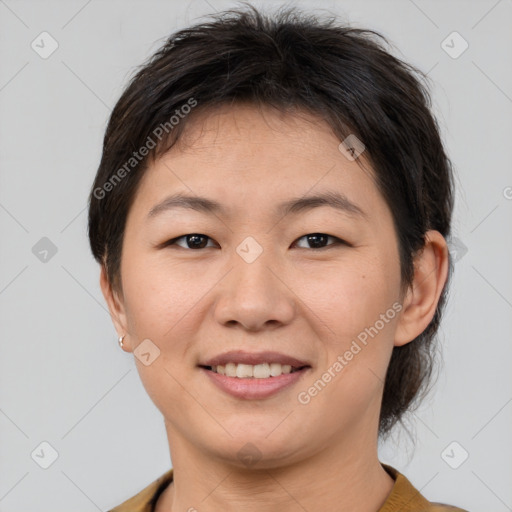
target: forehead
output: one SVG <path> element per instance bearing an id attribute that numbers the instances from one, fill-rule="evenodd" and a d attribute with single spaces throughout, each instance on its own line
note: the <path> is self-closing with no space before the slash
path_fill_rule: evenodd
<path id="1" fill-rule="evenodd" d="M 239 155 L 248 156 L 257 151 L 258 158 L 265 158 L 267 153 L 284 145 L 287 152 L 284 156 L 290 160 L 305 158 L 309 160 L 325 159 L 334 156 L 338 159 L 341 154 L 338 147 L 341 142 L 327 122 L 320 115 L 302 110 L 292 112 L 284 112 L 267 105 L 258 106 L 247 103 L 238 103 L 231 105 L 222 105 L 212 108 L 196 109 L 190 119 L 186 120 L 184 132 L 171 152 L 193 153 L 197 157 L 211 157 L 214 152 L 223 152 L 223 158 L 226 158 L 226 145 L 231 145 L 230 150 L 235 152 L 234 156 Z M 278 156 L 277 151 L 268 154 L 273 160 Z"/>
<path id="2" fill-rule="evenodd" d="M 180 139 L 166 154 L 147 169 L 136 194 L 136 203 L 143 203 L 146 214 L 172 192 L 207 197 L 223 206 L 224 213 L 236 215 L 245 210 L 265 209 L 269 211 L 293 198 L 333 192 L 344 196 L 370 215 L 386 206 L 374 182 L 374 173 L 362 154 L 359 161 L 348 159 L 345 152 L 339 151 L 340 140 L 325 121 L 308 113 L 288 114 L 266 107 L 259 108 L 251 105 L 234 105 L 221 107 L 200 114 L 189 120 Z"/>

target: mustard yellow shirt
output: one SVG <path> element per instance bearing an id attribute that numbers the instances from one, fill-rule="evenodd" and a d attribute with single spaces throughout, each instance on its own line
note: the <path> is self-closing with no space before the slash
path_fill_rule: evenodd
<path id="1" fill-rule="evenodd" d="M 390 466 L 381 464 L 395 481 L 393 488 L 382 507 L 376 512 L 466 512 L 468 511 L 448 505 L 429 502 L 415 488 L 406 477 Z M 159 496 L 172 481 L 173 477 L 173 469 L 172 468 L 160 477 L 140 492 L 134 496 L 108 512 L 154 512 L 154 507 Z"/>

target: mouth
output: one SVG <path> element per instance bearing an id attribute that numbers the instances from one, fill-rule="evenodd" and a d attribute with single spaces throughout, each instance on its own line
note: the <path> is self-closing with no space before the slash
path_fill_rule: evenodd
<path id="1" fill-rule="evenodd" d="M 239 350 L 233 350 L 202 361 L 198 364 L 198 368 L 203 372 L 209 382 L 213 383 L 220 390 L 238 399 L 251 400 L 257 400 L 269 398 L 287 389 L 301 381 L 306 373 L 312 370 L 311 365 L 306 361 L 295 358 L 285 354 L 273 351 L 265 351 L 256 353 Z"/>
<path id="2" fill-rule="evenodd" d="M 285 374 L 295 373 L 310 367 L 309 365 L 293 366 L 288 364 L 272 363 L 263 363 L 255 365 L 231 362 L 224 365 L 215 365 L 211 366 L 207 365 L 198 365 L 202 368 L 211 372 L 229 377 L 241 379 L 264 379 L 275 378 Z"/>
<path id="3" fill-rule="evenodd" d="M 198 365 L 199 369 L 216 388 L 237 399 L 248 400 L 259 400 L 268 399 L 299 383 L 311 369 L 310 365 L 299 366 L 283 365 L 279 363 L 260 363 L 255 365 L 228 363 L 224 365 Z"/>
<path id="4" fill-rule="evenodd" d="M 232 350 L 206 360 L 200 361 L 198 366 L 215 373 L 229 377 L 240 378 L 251 378 L 264 379 L 278 376 L 285 374 L 294 373 L 310 366 L 307 361 L 301 360 L 285 354 L 273 351 L 249 352 L 242 350 Z"/>

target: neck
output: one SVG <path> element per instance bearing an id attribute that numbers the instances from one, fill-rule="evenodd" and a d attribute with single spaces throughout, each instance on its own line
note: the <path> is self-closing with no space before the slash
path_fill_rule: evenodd
<path id="1" fill-rule="evenodd" d="M 173 512 L 179 510 L 210 512 L 221 510 L 228 512 L 243 510 L 247 512 L 258 512 L 263 509 L 270 512 L 284 512 L 302 510 L 335 510 L 339 512 L 375 512 L 380 509 L 392 489 L 394 481 L 379 463 L 377 452 L 377 441 L 360 436 L 355 440 L 350 438 L 350 443 L 342 442 L 337 445 L 328 444 L 328 448 L 296 463 L 271 467 L 243 468 L 205 453 L 187 442 L 178 432 L 167 426 L 173 465 L 173 483 L 161 494 L 155 512 Z"/>

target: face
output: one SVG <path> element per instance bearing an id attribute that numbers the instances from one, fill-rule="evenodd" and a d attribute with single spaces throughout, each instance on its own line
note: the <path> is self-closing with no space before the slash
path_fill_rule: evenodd
<path id="1" fill-rule="evenodd" d="M 111 309 L 119 333 L 126 333 L 125 348 L 135 352 L 138 371 L 147 392 L 164 417 L 170 435 L 212 457 L 242 465 L 240 450 L 251 441 L 268 467 L 305 459 L 348 442 L 363 444 L 376 437 L 383 382 L 400 323 L 402 305 L 398 244 L 391 213 L 373 180 L 367 164 L 365 170 L 339 150 L 340 142 L 322 121 L 239 105 L 220 109 L 189 124 L 183 140 L 149 168 L 142 179 L 127 220 L 121 262 L 122 294 Z M 294 358 L 307 368 L 293 373 L 259 379 L 222 376 L 202 367 L 212 358 L 233 351 L 251 354 L 274 352 L 259 363 L 275 363 L 280 356 Z M 177 194 L 206 198 L 209 202 L 193 203 L 194 209 L 166 199 Z M 287 368 L 271 365 L 277 373 Z M 255 371 L 267 372 L 265 364 Z"/>

